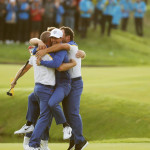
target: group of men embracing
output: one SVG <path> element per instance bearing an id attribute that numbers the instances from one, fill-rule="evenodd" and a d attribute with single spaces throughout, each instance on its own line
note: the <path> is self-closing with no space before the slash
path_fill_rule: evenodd
<path id="1" fill-rule="evenodd" d="M 59 29 L 54 27 L 49 27 L 47 31 L 43 32 L 40 37 L 40 39 L 34 38 L 30 40 L 30 44 L 35 46 L 29 46 L 29 50 L 31 54 L 30 58 L 27 65 L 22 67 L 17 73 L 14 80 L 11 84 L 11 88 L 15 88 L 17 78 L 23 76 L 33 65 L 34 71 L 34 78 L 35 84 L 34 91 L 29 95 L 28 100 L 28 108 L 26 118 L 27 122 L 21 129 L 14 132 L 14 134 L 25 134 L 24 138 L 23 145 L 24 150 L 50 150 L 48 147 L 49 131 L 53 117 L 55 120 L 57 125 L 62 124 L 63 128 L 63 139 L 70 139 L 70 143 L 67 150 L 82 150 L 86 147 L 88 143 L 83 136 L 82 129 L 82 121 L 81 117 L 79 113 L 80 105 L 80 100 L 83 88 L 83 83 L 81 75 L 81 59 L 85 57 L 85 52 L 81 50 L 78 50 L 78 46 L 74 41 L 74 33 L 72 29 L 64 26 Z M 60 105 L 61 101 L 62 103 L 63 111 Z"/>

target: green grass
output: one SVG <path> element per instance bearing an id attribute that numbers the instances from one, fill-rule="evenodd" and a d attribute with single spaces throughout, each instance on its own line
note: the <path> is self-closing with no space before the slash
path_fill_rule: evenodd
<path id="1" fill-rule="evenodd" d="M 146 65 L 150 65 L 150 49 L 149 51 L 150 43 L 150 29 L 149 31 L 150 25 L 150 20 L 149 22 L 150 15 L 150 11 L 149 6 L 144 21 L 144 32 L 145 34 L 143 38 L 139 37 L 136 36 L 135 31 L 134 23 L 133 14 L 131 14 L 128 27 L 128 32 L 123 32 L 119 30 L 115 31 L 114 29 L 112 32 L 112 36 L 110 37 L 105 36 L 103 37 L 100 36 L 100 30 L 99 26 L 94 32 L 91 25 L 88 31 L 88 35 L 87 39 L 81 39 L 77 33 L 76 32 L 76 36 L 75 40 L 78 44 L 79 45 L 79 49 L 83 49 L 86 53 L 87 55 L 86 59 L 82 62 L 83 65 L 90 66 L 127 66 Z M 1 55 L 0 56 L 0 63 L 25 63 L 28 58 L 29 58 L 29 54 L 27 48 L 28 47 L 23 44 L 17 45 L 8 45 L 2 44 L 4 45 L 0 45 L 1 49 L 0 50 Z"/>
<path id="2" fill-rule="evenodd" d="M 109 37 L 102 37 L 101 38 L 99 34 L 94 34 L 91 29 L 90 31 L 89 29 L 89 34 L 87 39 L 81 40 L 79 36 L 77 34 L 77 42 L 79 46 L 79 49 L 83 49 L 86 53 L 87 55 L 86 59 L 82 62 L 83 65 L 98 66 L 117 66 L 146 65 L 150 65 L 150 58 L 149 60 L 150 55 L 149 46 L 150 48 L 149 38 L 141 38 L 134 35 L 130 33 L 124 33 L 121 31 L 114 31 L 112 37 L 108 38 Z M 8 45 L 3 44 L 1 47 L 0 63 L 25 63 L 25 61 L 29 58 L 29 54 L 26 46 L 22 44 L 20 45 Z M 99 29 L 98 32 L 100 32 Z"/>
<path id="3" fill-rule="evenodd" d="M 90 68 L 86 67 L 82 69 L 82 73 L 84 82 L 84 90 L 82 95 L 81 104 L 81 113 L 83 121 L 83 131 L 86 138 L 90 141 L 104 141 L 114 142 L 118 141 L 131 142 L 150 142 L 150 104 L 149 100 L 150 94 L 149 78 L 150 74 L 150 67 L 116 67 Z M 8 97 L 6 93 L 9 88 L 10 80 L 15 74 L 20 67 L 19 65 L 0 65 L 1 74 L 0 89 L 0 132 L 0 142 L 21 142 L 22 138 L 13 135 L 13 132 L 21 127 L 25 122 L 25 118 L 27 107 L 27 98 L 29 94 L 33 91 L 34 84 L 33 79 L 33 70 L 32 70 L 19 80 L 14 93 L 16 94 L 12 97 Z M 50 132 L 50 142 L 62 142 L 62 127 L 56 125 L 54 120 Z"/>
<path id="4" fill-rule="evenodd" d="M 150 148 L 150 144 L 146 143 L 135 143 L 137 144 L 129 143 L 131 144 L 127 143 L 118 143 L 120 144 L 112 143 L 106 143 L 108 144 L 104 143 L 103 144 L 101 143 L 91 143 L 84 149 L 87 150 L 102 150 L 100 149 L 105 150 L 149 150 Z M 22 149 L 22 144 L 16 144 L 9 143 L 5 144 L 0 144 L 0 149 L 3 150 L 18 150 Z M 51 143 L 50 145 L 49 143 L 49 148 L 51 148 L 51 150 L 65 150 L 69 147 L 68 146 L 67 144 L 61 144 Z"/>

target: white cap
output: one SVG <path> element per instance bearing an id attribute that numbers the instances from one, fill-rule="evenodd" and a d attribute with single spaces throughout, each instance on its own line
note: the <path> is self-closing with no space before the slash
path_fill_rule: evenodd
<path id="1" fill-rule="evenodd" d="M 63 33 L 60 29 L 56 28 L 54 29 L 50 32 L 50 37 L 61 38 L 63 37 Z"/>

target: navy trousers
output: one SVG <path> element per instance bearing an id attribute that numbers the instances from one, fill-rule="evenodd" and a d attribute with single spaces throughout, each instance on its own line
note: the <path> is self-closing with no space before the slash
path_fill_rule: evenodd
<path id="1" fill-rule="evenodd" d="M 38 102 L 40 110 L 40 117 L 37 122 L 34 130 L 32 134 L 29 142 L 29 146 L 32 147 L 37 148 L 35 147 L 40 147 L 40 143 L 42 135 L 44 132 L 50 125 L 52 121 L 52 115 L 49 108 L 48 103 L 48 102 L 50 98 L 53 93 L 54 89 L 54 87 L 47 86 L 40 84 L 36 84 L 34 90 L 34 92 L 36 99 Z"/>
<path id="2" fill-rule="evenodd" d="M 35 125 L 37 121 L 40 114 L 40 110 L 38 102 L 34 94 L 34 92 L 32 93 L 28 96 L 28 108 L 26 116 L 26 120 L 31 122 Z M 48 140 L 49 138 L 49 129 L 51 125 L 50 123 L 50 126 L 46 128 L 46 129 L 42 135 L 41 139 L 44 140 Z M 27 133 L 26 136 L 30 138 L 32 134 L 33 133 Z"/>
<path id="3" fill-rule="evenodd" d="M 63 105 L 63 107 L 64 113 L 68 123 L 69 123 L 72 128 L 72 132 L 73 134 L 71 138 L 70 139 L 70 140 L 74 140 L 75 142 L 75 144 L 79 144 L 81 142 L 85 140 L 83 136 L 82 129 L 82 121 L 81 117 L 79 113 L 80 107 L 80 100 L 83 89 L 83 82 L 81 78 L 80 80 L 74 81 L 72 81 L 71 86 L 71 90 L 68 96 L 64 99 L 62 103 Z"/>
<path id="4" fill-rule="evenodd" d="M 69 93 L 71 89 L 71 85 L 68 83 L 64 84 L 66 83 L 64 83 L 56 85 L 56 88 L 53 94 L 49 100 L 48 104 L 50 108 L 50 112 L 51 111 L 53 116 L 55 119 L 57 125 L 60 124 L 62 124 L 66 122 L 66 119 L 61 107 L 59 103 L 62 102 L 65 97 L 68 96 Z"/>

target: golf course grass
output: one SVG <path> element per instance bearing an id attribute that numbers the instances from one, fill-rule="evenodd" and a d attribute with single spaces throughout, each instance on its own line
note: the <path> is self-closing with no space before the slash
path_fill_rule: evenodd
<path id="1" fill-rule="evenodd" d="M 150 144 L 148 143 L 89 143 L 89 145 L 84 149 L 87 150 L 149 150 L 150 148 Z M 22 144 L 17 144 L 7 143 L 3 144 L 5 143 L 1 144 L 0 145 L 0 150 L 19 150 L 23 149 Z M 50 149 L 53 150 L 66 150 L 68 148 L 68 144 L 62 144 L 50 143 L 49 146 Z"/>
<path id="2" fill-rule="evenodd" d="M 81 106 L 80 113 L 82 117 L 83 121 L 83 132 L 85 136 L 88 141 L 109 142 L 111 143 L 116 142 L 149 142 L 150 134 L 150 103 L 149 99 L 150 95 L 150 79 L 149 81 L 150 73 L 150 67 L 104 67 L 100 68 L 84 67 L 82 69 L 82 74 L 84 82 L 84 88 L 83 93 L 81 99 Z M 0 112 L 1 116 L 0 121 L 0 142 L 11 143 L 22 142 L 23 137 L 14 136 L 13 132 L 21 127 L 26 123 L 25 119 L 27 108 L 27 100 L 28 96 L 33 90 L 34 85 L 33 74 L 33 69 L 32 69 L 20 79 L 19 78 L 18 83 L 14 91 L 14 96 L 12 97 L 7 96 L 6 93 L 10 87 L 10 80 L 21 66 L 19 65 L 0 65 L 1 74 L 0 89 Z M 62 139 L 62 126 L 56 126 L 55 122 L 54 120 L 50 132 L 50 142 L 64 142 Z M 135 137 L 135 140 L 131 139 Z M 122 140 L 127 139 L 129 140 Z"/>

